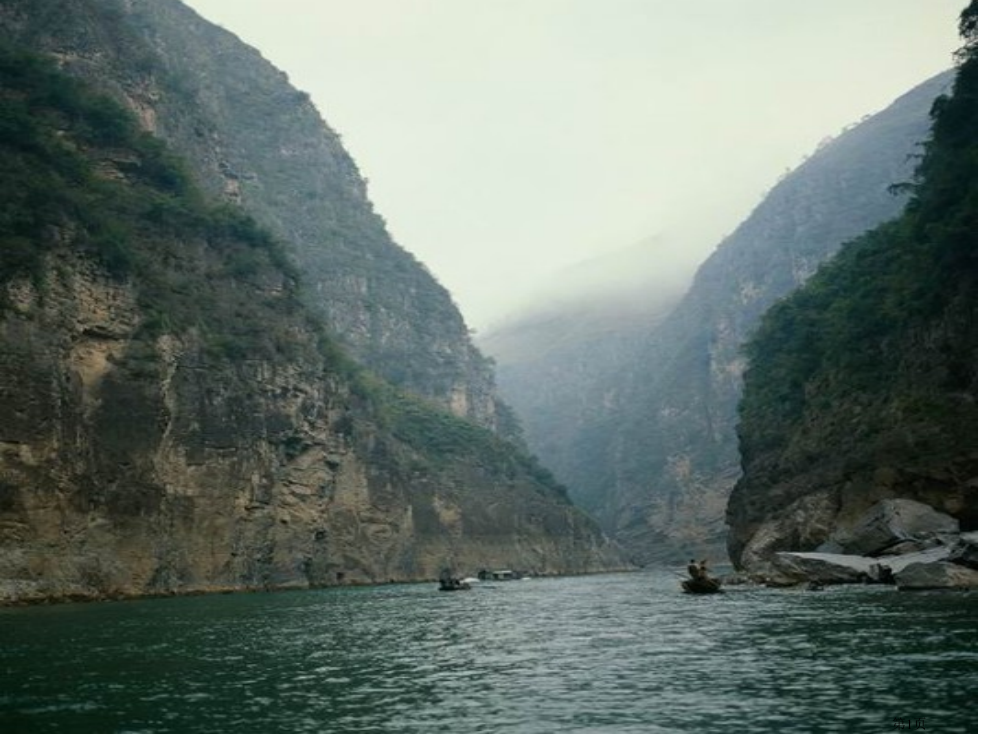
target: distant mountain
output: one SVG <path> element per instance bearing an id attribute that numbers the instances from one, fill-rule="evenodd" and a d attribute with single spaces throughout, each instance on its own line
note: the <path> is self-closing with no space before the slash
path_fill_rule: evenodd
<path id="1" fill-rule="evenodd" d="M 601 571 L 622 563 L 594 522 L 574 508 L 550 475 L 505 434 L 487 361 L 475 350 L 449 297 L 411 257 L 393 244 L 368 203 L 356 168 L 306 98 L 252 50 L 173 0 L 0 0 L 0 603 L 431 579 L 445 566 L 457 572 L 494 567 L 557 573 Z"/>
<path id="2" fill-rule="evenodd" d="M 693 275 L 694 263 L 689 254 L 678 258 L 667 236 L 656 236 L 623 251 L 605 254 L 568 268 L 539 289 L 534 304 L 478 338 L 478 343 L 497 363 L 497 378 L 502 396 L 520 417 L 529 446 L 555 475 L 577 485 L 590 469 L 604 464 L 592 456 L 598 441 L 591 445 L 579 440 L 582 435 L 593 433 L 606 411 L 607 400 L 619 384 L 619 371 L 635 358 L 635 350 L 661 318 L 680 300 Z"/>
<path id="3" fill-rule="evenodd" d="M 528 417 L 531 445 L 552 467 L 580 505 L 593 514 L 639 562 L 648 563 L 688 559 L 691 555 L 725 557 L 725 506 L 739 473 L 735 428 L 745 360 L 741 349 L 767 307 L 799 286 L 848 239 L 900 213 L 906 200 L 888 189 L 894 184 L 908 181 L 928 130 L 931 102 L 950 85 L 951 74 L 941 74 L 911 91 L 886 108 L 832 139 L 772 189 L 757 209 L 703 263 L 682 300 L 646 332 L 632 325 L 603 327 L 603 340 L 571 351 L 564 365 L 581 383 L 578 402 L 570 415 L 560 411 L 572 399 L 557 388 L 558 354 L 537 358 L 544 366 L 535 374 L 522 364 L 507 395 L 514 404 L 531 392 L 536 414 Z M 618 307 L 594 302 L 586 315 L 613 322 Z M 500 347 L 488 341 L 484 345 L 500 359 L 500 373 L 505 371 Z"/>
<path id="4" fill-rule="evenodd" d="M 828 541 L 837 530 L 851 527 L 875 502 L 901 496 L 925 502 L 960 519 L 963 529 L 977 530 L 978 340 L 977 211 L 978 207 L 977 4 L 973 2 L 961 17 L 966 42 L 952 94 L 934 103 L 932 135 L 916 173 L 911 196 L 903 215 L 850 242 L 801 288 L 769 311 L 751 340 L 739 426 L 743 473 L 728 507 L 731 557 L 742 567 L 761 568 L 774 550 L 810 550 Z"/>

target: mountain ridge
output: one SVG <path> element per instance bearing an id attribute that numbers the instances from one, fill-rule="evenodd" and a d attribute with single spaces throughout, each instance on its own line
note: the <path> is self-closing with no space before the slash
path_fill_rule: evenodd
<path id="1" fill-rule="evenodd" d="M 905 94 L 884 109 L 830 140 L 771 189 L 759 206 L 700 264 L 685 295 L 668 310 L 668 299 L 661 300 L 660 318 L 633 340 L 615 334 L 602 339 L 610 347 L 628 340 L 627 349 L 590 381 L 585 400 L 575 411 L 583 417 L 563 420 L 539 438 L 546 426 L 536 424 L 527 430 L 533 448 L 578 502 L 642 564 L 686 561 L 692 556 L 726 557 L 725 506 L 740 472 L 735 432 L 737 406 L 744 363 L 741 346 L 767 307 L 804 281 L 849 238 L 902 210 L 904 199 L 887 191 L 890 185 L 910 180 L 913 162 L 910 158 L 926 135 L 931 101 L 950 84 L 951 73 L 942 73 Z M 552 374 L 558 362 L 537 378 L 525 370 L 516 392 L 504 394 L 515 405 L 523 398 L 538 398 L 537 389 L 552 390 L 551 399 L 563 398 L 564 388 Z M 598 370 L 599 342 L 570 356 L 564 366 Z M 537 405 L 535 414 L 549 414 Z"/>
<path id="2" fill-rule="evenodd" d="M 828 543 L 881 500 L 904 496 L 925 503 L 958 519 L 963 530 L 977 530 L 977 283 L 977 116 L 977 2 L 961 13 L 961 31 L 966 44 L 956 56 L 959 63 L 953 90 L 933 103 L 931 135 L 913 179 L 905 186 L 910 196 L 902 215 L 851 241 L 801 288 L 767 312 L 750 344 L 745 394 L 740 405 L 740 450 L 744 471 L 728 506 L 730 553 L 737 564 L 758 572 L 765 570 L 775 550 L 807 551 Z"/>
<path id="3" fill-rule="evenodd" d="M 194 165 L 223 179 L 221 174 L 151 134 L 149 126 L 164 111 L 138 108 L 113 78 L 95 88 L 93 63 L 101 69 L 123 44 L 120 67 L 130 91 L 155 98 L 143 84 L 159 58 L 135 45 L 131 26 L 116 25 L 143 2 L 27 3 L 0 1 L 0 151 L 4 210 L 0 214 L 0 602 L 9 603 L 435 579 L 441 569 L 515 568 L 543 574 L 594 572 L 623 566 L 616 550 L 534 460 L 494 430 L 440 409 L 441 399 L 406 392 L 356 363 L 316 311 L 308 273 L 292 258 L 297 249 L 207 184 Z M 174 112 L 178 131 L 205 126 L 198 111 L 186 123 Z M 25 37 L 42 38 L 48 59 L 22 45 Z M 94 27 L 82 22 L 89 12 L 100 16 Z"/>
<path id="4" fill-rule="evenodd" d="M 306 93 L 294 89 L 285 74 L 231 33 L 206 21 L 178 0 L 5 0 L 0 25 L 13 41 L 56 55 L 63 69 L 101 88 L 133 109 L 146 129 L 162 137 L 185 157 L 202 188 L 246 209 L 289 245 L 291 258 L 303 272 L 305 292 L 352 355 L 391 382 L 436 402 L 452 412 L 516 439 L 518 429 L 508 409 L 497 400 L 492 369 L 474 345 L 466 325 L 448 293 L 416 258 L 395 243 L 368 199 L 365 180 L 335 131 L 328 127 Z"/>

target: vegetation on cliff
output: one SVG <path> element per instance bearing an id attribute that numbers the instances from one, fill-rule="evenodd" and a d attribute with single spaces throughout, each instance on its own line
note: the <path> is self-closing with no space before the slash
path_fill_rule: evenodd
<path id="1" fill-rule="evenodd" d="M 134 117 L 111 98 L 97 93 L 59 71 L 50 60 L 0 44 L 0 167 L 5 175 L 0 187 L 3 210 L 0 214 L 0 310 L 15 279 L 28 279 L 44 293 L 45 257 L 56 245 L 52 237 L 62 229 L 76 235 L 74 243 L 116 280 L 135 282 L 145 317 L 141 331 L 148 336 L 196 331 L 207 337 L 213 352 L 235 358 L 261 355 L 294 357 L 294 338 L 284 326 L 285 314 L 298 315 L 333 371 L 350 379 L 353 389 L 370 403 L 380 425 L 407 443 L 440 458 L 484 452 L 517 463 L 564 496 L 547 471 L 515 446 L 474 423 L 451 415 L 359 368 L 327 335 L 299 297 L 300 279 L 285 247 L 247 213 L 228 204 L 209 201 L 195 185 L 185 166 L 156 138 L 139 128 Z M 245 293 L 243 282 L 271 292 L 267 306 Z M 199 261 L 183 257 L 190 247 L 205 243 Z M 216 283 L 229 277 L 233 283 Z"/>
<path id="2" fill-rule="evenodd" d="M 930 502 L 957 515 L 966 527 L 977 527 L 977 503 L 973 485 L 977 467 L 977 5 L 974 1 L 960 17 L 964 42 L 952 94 L 940 97 L 932 108 L 932 132 L 913 182 L 900 188 L 912 191 L 903 215 L 850 242 L 802 288 L 769 310 L 747 348 L 749 362 L 741 405 L 739 432 L 744 474 L 729 505 L 733 555 L 737 558 L 756 524 L 809 493 L 850 484 L 866 484 Z"/>
<path id="3" fill-rule="evenodd" d="M 243 208 L 285 246 L 289 260 L 301 271 L 300 294 L 353 358 L 393 384 L 510 438 L 519 439 L 519 427 L 497 398 L 491 365 L 472 344 L 469 332 L 449 293 L 418 260 L 395 242 L 368 198 L 366 182 L 337 133 L 324 122 L 307 94 L 292 87 L 286 75 L 234 35 L 202 19 L 179 0 L 0 0 L 0 32 L 22 47 L 57 56 L 62 69 L 138 113 L 144 129 L 154 133 L 183 158 L 195 183 L 208 195 Z"/>
<path id="4" fill-rule="evenodd" d="M 241 209 L 209 197 L 169 146 L 142 129 L 133 112 L 34 53 L 2 44 L 0 51 L 0 475 L 0 602 L 435 577 L 440 567 L 514 567 L 552 572 L 599 570 L 619 564 L 594 523 L 570 506 L 564 492 L 536 461 L 482 426 L 448 414 L 437 404 L 389 384 L 345 355 L 311 305 L 286 246 Z"/>
<path id="5" fill-rule="evenodd" d="M 179 160 L 159 140 L 139 128 L 133 116 L 112 99 L 95 93 L 57 70 L 50 60 L 0 45 L 0 167 L 3 171 L 0 194 L 4 209 L 0 215 L 0 305 L 4 305 L 12 280 L 27 279 L 44 294 L 47 255 L 59 245 L 60 232 L 72 237 L 72 244 L 115 279 L 135 283 L 144 314 L 143 331 L 147 339 L 163 333 L 200 332 L 215 353 L 230 356 L 292 356 L 297 336 L 288 330 L 285 315 L 303 310 L 296 296 L 297 275 L 279 243 L 242 210 L 206 201 Z M 263 306 L 245 292 L 244 284 L 273 289 L 271 304 Z M 329 362 L 346 366 L 347 359 L 326 343 Z"/>
<path id="6" fill-rule="evenodd" d="M 950 74 L 940 74 L 904 94 L 884 110 L 847 129 L 786 175 L 742 224 L 704 262 L 680 301 L 671 300 L 664 284 L 659 291 L 657 315 L 639 321 L 627 317 L 629 301 L 590 297 L 584 314 L 538 321 L 490 342 L 500 363 L 501 385 L 512 404 L 532 410 L 524 418 L 532 448 L 570 489 L 572 497 L 642 563 L 687 561 L 692 555 L 717 559 L 725 556 L 725 507 L 740 470 L 735 429 L 744 362 L 742 346 L 766 309 L 805 281 L 843 242 L 901 213 L 906 199 L 887 190 L 891 184 L 911 180 L 913 163 L 909 156 L 927 136 L 931 103 L 950 84 Z"/>

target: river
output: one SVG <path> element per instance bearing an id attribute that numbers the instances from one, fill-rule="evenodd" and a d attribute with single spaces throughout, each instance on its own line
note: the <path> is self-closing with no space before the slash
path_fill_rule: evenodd
<path id="1" fill-rule="evenodd" d="M 817 591 L 733 586 L 715 597 L 680 594 L 677 575 L 659 572 L 483 583 L 468 591 L 441 593 L 431 583 L 291 592 L 223 595 L 0 609 L 0 732 L 310 732 L 435 733 L 978 732 L 978 601 L 975 592 L 899 592 L 883 586 L 846 586 Z"/>

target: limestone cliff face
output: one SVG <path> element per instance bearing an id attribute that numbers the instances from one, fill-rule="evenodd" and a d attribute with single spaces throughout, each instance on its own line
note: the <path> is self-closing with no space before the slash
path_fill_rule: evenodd
<path id="1" fill-rule="evenodd" d="M 917 87 L 889 107 L 833 139 L 773 188 L 757 209 L 717 249 L 699 269 L 687 294 L 648 336 L 604 393 L 605 409 L 575 436 L 577 452 L 591 457 L 587 472 L 561 477 L 581 506 L 593 513 L 629 552 L 644 563 L 685 560 L 691 555 L 725 558 L 725 507 L 740 471 L 735 429 L 744 362 L 741 347 L 765 310 L 805 281 L 845 241 L 899 212 L 905 200 L 888 192 L 891 185 L 911 179 L 913 155 L 926 135 L 931 102 L 949 83 L 946 74 Z"/>
<path id="2" fill-rule="evenodd" d="M 834 539 L 883 499 L 901 497 L 921 501 L 958 519 L 965 530 L 977 530 L 978 260 L 977 4 L 972 3 L 961 18 L 966 41 L 952 94 L 933 104 L 933 128 L 904 214 L 849 243 L 802 288 L 767 312 L 748 347 L 750 361 L 740 413 L 739 433 L 743 472 L 728 507 L 732 561 L 748 569 L 763 569 L 776 551 L 808 551 Z"/>
<path id="3" fill-rule="evenodd" d="M 474 344 L 449 294 L 417 260 L 394 242 L 368 200 L 365 182 L 337 135 L 323 121 L 306 94 L 291 87 L 286 76 L 235 36 L 207 22 L 177 0 L 3 0 L 0 4 L 0 30 L 10 38 L 36 50 L 52 53 L 67 72 L 77 75 L 129 105 L 147 129 L 166 140 L 193 167 L 203 188 L 247 209 L 287 243 L 295 262 L 303 271 L 307 293 L 354 356 L 389 381 L 432 400 L 455 413 L 506 435 L 516 435 L 516 427 L 496 398 L 493 372 Z"/>
<path id="4" fill-rule="evenodd" d="M 281 244 L 244 212 L 206 197 L 164 143 L 147 135 L 120 106 L 30 52 L 0 44 L 0 341 L 0 602 L 428 579 L 445 567 L 468 572 L 491 566 L 560 574 L 604 570 L 621 563 L 593 521 L 578 512 L 537 463 L 494 433 L 396 388 L 354 363 L 327 335 L 326 322 L 310 312 L 302 280 Z"/>
<path id="5" fill-rule="evenodd" d="M 444 566 L 473 573 L 481 567 L 506 567 L 549 573 L 596 571 L 616 565 L 616 557 L 593 524 L 522 471 L 486 463 L 481 456 L 451 456 L 446 467 L 381 429 L 351 388 L 328 378 L 319 360 L 224 362 L 209 356 L 196 335 L 162 336 L 148 343 L 138 335 L 144 316 L 129 285 L 115 283 L 68 251 L 53 254 L 50 284 L 42 295 L 24 283 L 11 290 L 15 306 L 0 321 L 0 602 L 433 579 Z"/>

